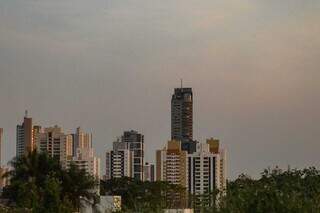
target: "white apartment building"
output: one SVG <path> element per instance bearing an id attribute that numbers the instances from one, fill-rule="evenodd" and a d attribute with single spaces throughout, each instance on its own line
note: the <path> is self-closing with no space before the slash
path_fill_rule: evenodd
<path id="1" fill-rule="evenodd" d="M 197 144 L 197 152 L 192 154 L 188 154 L 188 189 L 191 194 L 196 194 L 200 195 L 205 194 L 212 192 L 216 189 L 221 190 L 225 188 L 226 181 L 225 176 L 225 153 L 222 149 L 217 153 L 210 152 L 210 145 L 204 143 L 202 144 Z"/>
<path id="2" fill-rule="evenodd" d="M 141 181 L 145 180 L 144 179 L 144 136 L 136 131 L 132 130 L 130 131 L 125 131 L 122 136 L 117 139 L 117 141 L 113 142 L 113 151 L 106 151 L 106 172 L 105 179 L 107 180 L 113 178 L 127 177 L 131 177 Z"/>
<path id="3" fill-rule="evenodd" d="M 134 152 L 127 149 L 122 149 L 124 150 L 119 149 L 119 150 L 106 151 L 106 180 L 113 179 L 111 178 L 131 177 L 133 178 L 133 160 Z"/>

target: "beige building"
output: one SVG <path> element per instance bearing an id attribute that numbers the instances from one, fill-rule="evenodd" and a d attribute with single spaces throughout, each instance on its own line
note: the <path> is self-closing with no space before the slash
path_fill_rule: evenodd
<path id="1" fill-rule="evenodd" d="M 63 168 L 66 168 L 67 161 L 68 161 L 72 160 L 73 156 L 73 137 L 70 133 L 69 135 L 64 135 L 63 140 L 63 142 L 60 147 L 60 161 Z"/>
<path id="2" fill-rule="evenodd" d="M 100 179 L 100 159 L 94 156 L 93 150 L 92 148 L 86 149 L 81 148 L 77 148 L 76 153 L 72 158 L 71 160 L 68 159 L 63 165 L 67 168 L 69 167 L 71 163 L 75 164 L 77 167 L 84 170 L 89 174 L 97 178 L 98 179 Z"/>
<path id="3" fill-rule="evenodd" d="M 88 149 L 92 147 L 92 134 L 86 133 L 80 128 L 82 127 L 78 127 L 74 136 L 74 149 L 79 148 L 88 148 Z"/>
<path id="4" fill-rule="evenodd" d="M 167 146 L 162 150 L 157 150 L 156 155 L 156 181 L 166 181 L 172 184 L 178 184 L 184 187 L 188 187 L 188 181 L 187 177 L 188 173 L 187 156 L 187 151 L 181 150 L 181 141 L 172 140 L 167 142 Z"/>
<path id="5" fill-rule="evenodd" d="M 161 181 L 167 181 L 172 184 L 178 184 L 184 187 L 186 187 L 191 194 L 205 194 L 217 189 L 223 191 L 226 187 L 226 151 L 220 148 L 219 140 L 210 138 L 204 143 L 197 143 L 196 152 L 189 154 L 185 151 L 181 150 L 181 144 L 179 141 L 171 140 L 163 150 L 158 150 L 156 153 L 156 180 Z"/>
<path id="6" fill-rule="evenodd" d="M 76 134 L 72 135 L 66 135 L 64 144 L 62 150 L 62 165 L 67 169 L 72 162 L 80 168 L 80 169 L 84 169 L 87 173 L 99 179 L 100 179 L 100 159 L 94 155 L 94 151 L 92 147 L 92 135 L 88 133 L 83 132 L 79 126 L 76 131 Z"/>
<path id="7" fill-rule="evenodd" d="M 37 134 L 35 134 L 37 149 L 40 152 L 46 152 L 50 156 L 55 158 L 59 160 L 62 167 L 67 169 L 72 162 L 80 168 L 80 169 L 84 169 L 87 173 L 92 175 L 100 179 L 100 159 L 94 155 L 94 151 L 92 147 L 92 138 L 91 134 L 85 133 L 80 128 L 77 128 L 76 134 L 65 134 L 62 129 L 62 128 L 58 126 L 46 128 L 43 130 L 39 129 Z"/>
<path id="8" fill-rule="evenodd" d="M 36 135 L 36 142 L 37 150 L 40 152 L 45 152 L 50 156 L 59 160 L 60 160 L 61 155 L 62 151 L 62 148 L 64 145 L 66 137 L 61 128 L 56 125 L 57 126 L 46 128 L 42 131 L 40 130 Z"/>
<path id="9" fill-rule="evenodd" d="M 35 137 L 36 133 L 40 128 L 39 126 L 33 126 L 32 120 L 33 119 L 28 117 L 28 115 L 27 110 L 26 112 L 23 123 L 21 125 L 17 125 L 16 132 L 16 156 L 18 157 L 26 154 L 32 151 L 36 148 L 36 141 Z"/>

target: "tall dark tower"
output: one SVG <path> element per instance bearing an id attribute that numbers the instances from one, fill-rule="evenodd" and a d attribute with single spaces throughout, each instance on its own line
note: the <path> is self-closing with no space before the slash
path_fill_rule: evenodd
<path id="1" fill-rule="evenodd" d="M 183 88 L 181 85 L 181 88 L 175 88 L 174 93 L 171 100 L 171 139 L 178 140 L 182 142 L 182 150 L 188 151 L 188 153 L 193 153 L 196 148 L 196 142 L 193 141 L 193 97 L 192 88 Z"/>

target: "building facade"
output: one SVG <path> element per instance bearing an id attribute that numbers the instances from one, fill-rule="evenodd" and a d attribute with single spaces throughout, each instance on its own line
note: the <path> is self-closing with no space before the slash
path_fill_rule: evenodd
<path id="1" fill-rule="evenodd" d="M 80 169 L 84 170 L 87 173 L 93 176 L 97 179 L 99 180 L 101 176 L 100 173 L 100 160 L 98 157 L 94 156 L 94 153 L 92 148 L 87 149 L 81 148 L 77 148 L 76 150 L 76 154 L 73 156 L 71 160 L 67 160 L 63 165 L 65 165 L 68 169 L 71 163 L 75 165 Z"/>
<path id="2" fill-rule="evenodd" d="M 67 162 L 72 161 L 74 155 L 73 148 L 73 144 L 74 142 L 72 134 L 68 134 L 63 136 L 63 143 L 61 144 L 60 151 L 60 162 L 63 168 L 66 168 L 67 166 Z"/>
<path id="3" fill-rule="evenodd" d="M 171 100 L 171 139 L 181 141 L 182 150 L 187 151 L 189 154 L 195 152 L 197 142 L 193 140 L 193 95 L 192 88 L 184 88 L 175 88 L 174 93 Z"/>
<path id="4" fill-rule="evenodd" d="M 75 152 L 76 148 L 91 148 L 92 146 L 92 134 L 86 133 L 80 128 L 82 127 L 78 127 L 76 130 L 76 133 L 74 135 L 74 150 Z"/>
<path id="5" fill-rule="evenodd" d="M 177 185 L 181 190 L 175 191 L 177 190 L 170 190 L 166 192 L 166 202 L 170 203 L 173 208 L 177 208 L 179 209 L 188 207 L 187 200 L 188 202 L 187 195 L 187 191 L 183 189 L 188 187 L 188 177 L 187 179 L 188 172 L 187 155 L 187 151 L 181 150 L 181 141 L 172 140 L 168 141 L 167 145 L 164 149 L 156 151 L 156 181 L 165 181 L 171 184 Z"/>
<path id="6" fill-rule="evenodd" d="M 116 149 L 118 150 L 107 151 L 106 154 L 106 177 L 105 175 L 106 180 L 112 179 L 114 178 L 129 177 L 133 178 L 133 159 L 134 155 L 133 151 L 131 151 L 127 149 Z"/>
<path id="7" fill-rule="evenodd" d="M 32 118 L 29 118 L 28 115 L 27 110 L 25 115 L 23 123 L 21 125 L 17 125 L 16 130 L 16 156 L 18 157 L 26 154 L 33 151 L 36 147 L 35 137 L 35 133 L 39 130 L 39 127 L 37 126 L 33 127 Z"/>
<path id="8" fill-rule="evenodd" d="M 62 157 L 63 157 L 61 163 L 64 168 L 68 168 L 71 163 L 75 164 L 78 168 L 83 169 L 89 174 L 99 179 L 101 178 L 100 171 L 100 159 L 94 155 L 94 151 L 92 147 L 92 134 L 86 133 L 82 131 L 80 127 L 78 127 L 75 134 L 70 134 L 65 136 L 63 145 L 61 149 Z"/>
<path id="9" fill-rule="evenodd" d="M 192 140 L 193 138 L 193 97 L 192 88 L 175 88 L 173 96 L 172 94 L 171 105 L 171 133 L 172 139 L 179 140 L 181 141 L 185 139 Z"/>
<path id="10" fill-rule="evenodd" d="M 211 139 L 207 139 L 206 144 L 210 145 L 209 146 L 209 150 L 211 153 L 219 155 L 220 161 L 217 162 L 220 164 L 218 168 L 219 172 L 217 172 L 217 175 L 219 175 L 219 181 L 217 186 L 217 189 L 221 190 L 226 189 L 227 185 L 227 153 L 226 149 L 221 149 L 220 146 L 220 142 L 218 139 L 210 138 Z"/>
<path id="11" fill-rule="evenodd" d="M 155 165 L 150 163 L 146 162 L 144 166 L 144 181 L 154 182 L 155 180 Z"/>
<path id="12" fill-rule="evenodd" d="M 183 187 L 188 187 L 188 177 L 187 179 L 188 172 L 187 155 L 187 151 L 181 150 L 181 141 L 172 140 L 167 142 L 167 146 L 162 150 L 156 150 L 156 181 L 166 181 L 172 184 L 180 185 Z"/>
<path id="13" fill-rule="evenodd" d="M 136 131 L 132 130 L 130 131 L 125 131 L 122 137 L 121 136 L 121 141 L 119 145 L 117 146 L 123 146 L 128 149 L 128 150 L 133 151 L 133 176 L 135 179 L 143 181 L 143 176 L 144 156 L 144 135 L 141 134 Z"/>
<path id="14" fill-rule="evenodd" d="M 106 151 L 106 174 L 105 178 L 107 179 L 125 177 L 131 177 L 143 181 L 144 179 L 144 136 L 136 131 L 132 130 L 130 131 L 125 131 L 121 137 L 116 140 L 118 141 L 113 142 L 113 151 Z"/>
<path id="15" fill-rule="evenodd" d="M 219 147 L 217 152 L 210 151 L 210 143 L 197 144 L 197 152 L 188 155 L 188 189 L 191 194 L 200 195 L 209 194 L 217 190 L 221 190 L 225 189 L 226 185 L 225 157 L 226 157 L 224 150 L 220 150 Z M 216 147 L 216 143 L 214 146 Z"/>
<path id="16" fill-rule="evenodd" d="M 44 131 L 39 131 L 36 135 L 36 141 L 37 151 L 41 152 L 45 152 L 50 156 L 58 160 L 60 160 L 63 146 L 64 146 L 66 137 L 64 133 L 62 131 L 61 127 L 55 126 L 53 127 L 45 128 Z"/>
<path id="17" fill-rule="evenodd" d="M 213 139 L 208 139 L 206 143 L 198 143 L 196 152 L 189 154 L 185 151 L 181 149 L 181 142 L 173 140 L 168 142 L 167 147 L 162 150 L 158 150 L 156 153 L 156 181 L 166 181 L 172 184 L 178 184 L 181 186 L 186 188 L 192 194 L 200 195 L 209 193 L 218 190 L 223 191 L 226 187 L 226 152 L 224 149 L 220 149 L 219 144 L 219 140 Z"/>
<path id="18" fill-rule="evenodd" d="M 61 166 L 65 169 L 69 168 L 71 163 L 75 164 L 78 168 L 83 169 L 89 174 L 97 178 L 100 178 L 100 159 L 94 155 L 94 151 L 92 147 L 92 138 L 91 134 L 85 133 L 78 127 L 75 134 L 65 134 L 62 129 L 62 128 L 58 126 L 51 127 L 42 129 L 40 128 L 35 136 L 37 151 L 42 152 L 46 152 L 50 156 L 60 161 Z"/>

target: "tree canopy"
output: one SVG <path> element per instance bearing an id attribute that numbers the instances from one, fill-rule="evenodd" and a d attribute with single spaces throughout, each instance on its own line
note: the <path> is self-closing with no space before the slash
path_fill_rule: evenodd
<path id="1" fill-rule="evenodd" d="M 299 213 L 316 212 L 320 212 L 320 171 L 312 167 L 307 169 L 297 170 L 298 169 L 283 171 L 279 169 L 270 170 L 266 170 L 261 174 L 261 178 L 257 180 L 252 179 L 248 176 L 242 175 L 234 181 L 229 182 L 226 195 L 222 200 L 223 205 L 219 212 L 246 212 L 250 213 L 261 212 L 273 212 L 280 213 L 295 212 Z"/>
<path id="2" fill-rule="evenodd" d="M 128 212 L 162 212 L 163 209 L 170 208 L 174 208 L 181 207 L 185 206 L 186 198 L 186 190 L 178 185 L 173 185 L 166 182 L 159 181 L 155 182 L 145 182 L 130 178 L 124 177 L 101 182 L 101 193 L 108 195 L 118 195 L 122 197 L 122 207 L 123 211 Z"/>
<path id="3" fill-rule="evenodd" d="M 120 195 L 122 199 L 122 212 L 148 213 L 147 212 L 161 213 L 164 209 L 189 207 L 194 208 L 199 212 L 210 213 L 284 213 L 290 212 L 299 213 L 320 212 L 320 171 L 312 167 L 301 170 L 296 169 L 283 171 L 279 169 L 265 170 L 261 173 L 261 178 L 253 179 L 243 174 L 233 181 L 228 181 L 226 191 L 214 191 L 204 195 L 189 195 L 185 188 L 165 182 L 144 182 L 126 177 L 100 182 L 100 189 L 102 195 Z M 34 152 L 11 161 L 13 169 L 5 175 L 10 177 L 10 185 L 4 188 L 2 197 L 10 201 L 12 205 L 8 206 L 0 205 L 0 212 L 39 212 L 58 213 L 78 211 L 81 205 L 80 196 L 89 200 L 96 200 L 97 196 L 96 191 L 98 183 L 94 178 L 73 164 L 66 170 L 62 169 L 58 161 L 43 153 Z"/>
<path id="4" fill-rule="evenodd" d="M 14 204 L 17 208 L 21 208 L 31 212 L 50 212 L 54 213 L 59 212 L 71 212 L 80 208 L 80 197 L 91 199 L 95 198 L 96 194 L 93 189 L 95 188 L 97 183 L 93 177 L 87 174 L 84 170 L 80 170 L 77 166 L 71 164 L 68 170 L 62 169 L 58 160 L 50 157 L 45 153 L 39 153 L 34 151 L 26 155 L 18 158 L 14 158 L 10 163 L 13 169 L 4 176 L 10 177 L 10 185 L 4 188 L 2 197 L 8 199 L 13 206 Z"/>
<path id="5" fill-rule="evenodd" d="M 264 170 L 259 179 L 253 179 L 244 174 L 240 175 L 237 179 L 229 182 L 226 191 L 214 191 L 204 195 L 188 195 L 187 198 L 183 196 L 186 193 L 183 188 L 169 184 L 165 182 L 153 182 L 155 183 L 137 181 L 129 178 L 123 178 L 110 180 L 101 184 L 102 189 L 106 194 L 115 195 L 121 195 L 124 207 L 123 212 L 162 212 L 162 209 L 182 206 L 196 209 L 197 212 L 210 213 L 283 213 L 291 212 L 294 213 L 305 213 L 320 212 L 320 171 L 312 167 L 301 170 L 296 169 L 284 171 L 279 169 L 269 170 Z M 188 201 L 177 204 L 175 201 L 182 198 Z"/>

